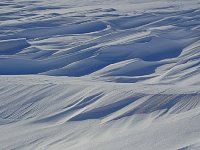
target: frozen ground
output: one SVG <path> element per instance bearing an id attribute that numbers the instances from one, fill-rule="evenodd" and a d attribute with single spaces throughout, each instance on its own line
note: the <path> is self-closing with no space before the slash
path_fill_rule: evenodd
<path id="1" fill-rule="evenodd" d="M 200 0 L 192 0 L 99 0 L 58 0 L 1 0 L 0 5 L 0 150 L 48 150 L 127 150 L 200 150 Z"/>

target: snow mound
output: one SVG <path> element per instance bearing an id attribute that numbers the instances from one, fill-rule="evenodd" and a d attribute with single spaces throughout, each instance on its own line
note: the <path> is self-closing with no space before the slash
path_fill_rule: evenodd
<path id="1" fill-rule="evenodd" d="M 11 55 L 15 54 L 19 52 L 23 49 L 28 47 L 31 45 L 25 40 L 27 39 L 12 39 L 10 40 L 11 39 L 7 40 L 0 41 L 0 55 Z"/>

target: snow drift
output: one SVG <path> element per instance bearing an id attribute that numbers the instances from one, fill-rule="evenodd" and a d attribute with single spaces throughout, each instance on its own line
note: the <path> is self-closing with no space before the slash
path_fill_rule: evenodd
<path id="1" fill-rule="evenodd" d="M 121 149 L 151 150 L 188 149 L 195 150 L 200 148 L 200 116 L 200 35 L 200 4 L 197 0 L 185 1 L 161 0 L 151 1 L 146 0 L 140 1 L 133 0 L 117 1 L 108 0 L 104 1 L 71 1 L 61 0 L 56 3 L 52 0 L 46 1 L 31 1 L 23 0 L 19 2 L 15 0 L 11 1 L 3 0 L 0 4 L 0 103 L 0 149 L 4 150 L 19 149 L 66 149 L 73 150 L 82 149 L 86 150 Z"/>

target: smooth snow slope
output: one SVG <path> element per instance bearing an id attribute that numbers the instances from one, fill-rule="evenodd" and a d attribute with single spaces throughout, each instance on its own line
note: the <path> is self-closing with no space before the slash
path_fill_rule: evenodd
<path id="1" fill-rule="evenodd" d="M 122 150 L 200 150 L 200 145 L 200 20 L 200 1 L 196 0 L 122 0 L 104 0 L 100 1 L 90 0 L 77 1 L 73 0 L 42 0 L 2 0 L 0 4 L 0 136 L 0 150 L 31 150 L 58 150 L 106 150 L 110 149 Z"/>

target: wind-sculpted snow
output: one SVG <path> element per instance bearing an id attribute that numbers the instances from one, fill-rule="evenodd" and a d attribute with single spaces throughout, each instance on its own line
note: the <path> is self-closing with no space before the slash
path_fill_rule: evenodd
<path id="1" fill-rule="evenodd" d="M 143 0 L 139 1 L 133 0 L 104 0 L 100 1 L 88 0 L 77 1 L 73 0 L 46 1 L 12 0 L 2 0 L 0 4 L 0 136 L 0 149 L 5 150 L 17 149 L 22 150 L 36 149 L 91 150 L 123 149 L 132 150 L 167 150 L 172 149 L 182 150 L 186 149 L 195 150 L 200 148 L 200 70 L 200 4 L 197 0 L 183 1 L 165 0 Z"/>
<path id="2" fill-rule="evenodd" d="M 72 76 L 76 77 L 88 75 L 97 77 L 102 76 L 106 77 L 115 76 L 119 76 L 125 78 L 128 76 L 146 79 L 144 76 L 149 75 L 156 78 L 161 75 L 165 74 L 168 70 L 160 70 L 167 65 L 169 70 L 176 68 L 181 60 L 181 54 L 191 50 L 188 47 L 199 40 L 199 23 L 198 8 L 187 10 L 174 10 L 163 12 L 161 5 L 161 10 L 154 12 L 136 13 L 124 14 L 115 8 L 83 8 L 83 11 L 72 10 L 77 8 L 73 6 L 71 12 L 67 5 L 74 4 L 68 2 L 63 6 L 51 6 L 42 5 L 38 2 L 30 2 L 29 6 L 25 6 L 26 1 L 22 2 L 22 6 L 18 7 L 14 0 L 8 4 L 5 8 L 11 5 L 17 7 L 17 9 L 10 9 L 11 12 L 3 12 L 1 16 L 15 16 L 15 20 L 11 19 L 1 21 L 1 34 L 0 39 L 2 39 L 1 45 L 0 62 L 0 74 L 13 74 L 17 75 L 26 74 L 43 74 L 57 76 Z M 26 39 L 23 44 L 19 44 L 17 39 Z M 16 12 L 19 8 L 25 14 L 23 15 Z M 29 16 L 25 15 L 28 10 L 33 14 Z M 17 45 L 10 41 L 15 41 L 20 45 Z M 113 16 L 104 15 L 102 14 L 113 14 Z M 6 54 L 13 54 L 10 56 L 3 56 Z M 62 10 L 68 7 L 68 11 Z M 83 16 L 82 11 L 87 12 Z M 188 22 L 186 27 L 182 26 Z M 121 82 L 116 79 L 115 82 Z M 158 73 L 157 70 L 163 71 Z M 20 19 L 25 21 L 19 21 Z"/>

